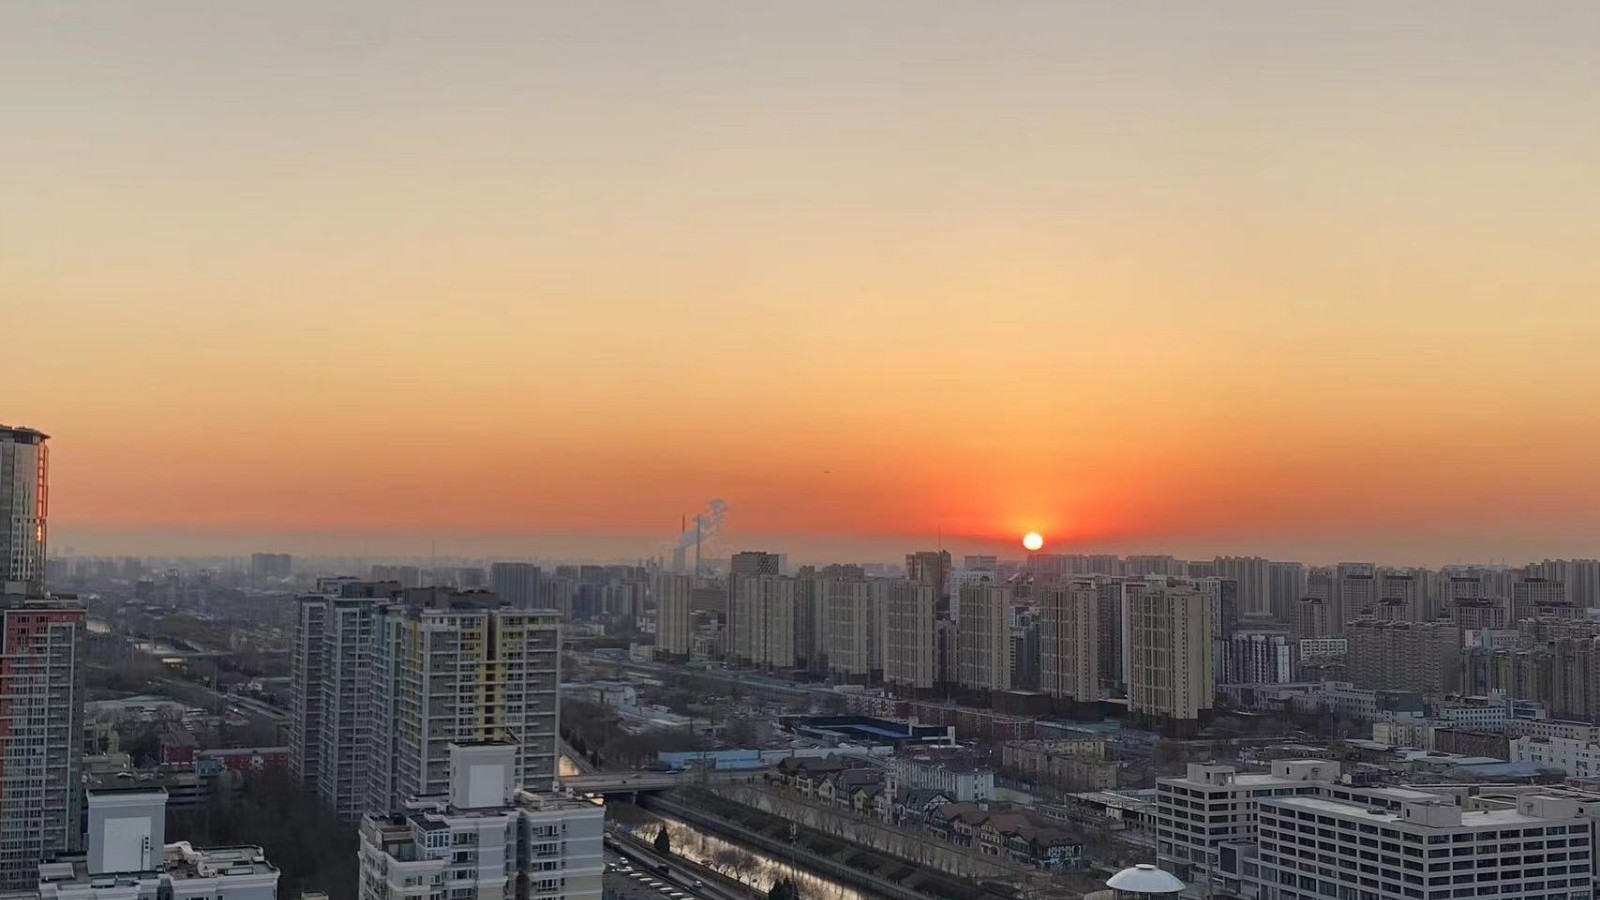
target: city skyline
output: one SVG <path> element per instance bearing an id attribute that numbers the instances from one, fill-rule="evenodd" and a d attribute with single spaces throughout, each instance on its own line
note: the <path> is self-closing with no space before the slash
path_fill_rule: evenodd
<path id="1" fill-rule="evenodd" d="M 53 434 L 52 548 L 100 552 L 470 549 L 612 559 L 652 555 L 709 496 L 730 502 L 729 549 L 767 545 L 806 559 L 886 557 L 934 544 L 992 550 L 1039 530 L 1051 549 L 1417 563 L 1600 555 L 1599 423 L 1578 399 L 1600 389 L 1600 367 L 1586 351 L 1600 330 L 1596 148 L 1600 133 L 1588 43 L 1600 11 L 1577 2 L 1518 8 L 1214 3 L 1203 10 L 1134 4 L 829 4 L 704 4 L 443 7 L 436 4 L 98 7 L 93 14 L 38 2 L 8 6 L 0 46 L 0 96 L 16 114 L 3 136 L 0 293 L 8 298 L 8 355 L 20 377 L 0 420 Z"/>

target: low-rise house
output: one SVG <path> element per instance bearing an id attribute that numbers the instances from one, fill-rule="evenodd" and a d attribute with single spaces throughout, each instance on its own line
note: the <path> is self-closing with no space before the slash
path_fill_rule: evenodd
<path id="1" fill-rule="evenodd" d="M 1010 830 L 1006 835 L 1006 852 L 1009 857 L 1018 862 L 1054 872 L 1061 872 L 1082 868 L 1085 862 L 1082 844 L 1078 842 L 1067 832 L 1045 825 L 1028 822 L 1020 827 Z"/>
<path id="2" fill-rule="evenodd" d="M 921 828 L 927 823 L 930 813 L 942 805 L 953 802 L 954 798 L 942 791 L 935 789 L 920 788 L 911 790 L 895 798 L 893 805 L 893 823 L 910 828 Z"/>

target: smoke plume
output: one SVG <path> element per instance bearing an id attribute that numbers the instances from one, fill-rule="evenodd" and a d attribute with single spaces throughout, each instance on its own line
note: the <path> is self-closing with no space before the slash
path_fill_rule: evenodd
<path id="1" fill-rule="evenodd" d="M 688 549 L 694 546 L 697 536 L 696 523 L 698 526 L 699 538 L 705 543 L 709 543 L 712 537 L 720 531 L 728 508 L 726 503 L 720 499 L 710 500 L 705 511 L 697 514 L 691 519 L 687 528 L 679 537 L 673 549 Z"/>

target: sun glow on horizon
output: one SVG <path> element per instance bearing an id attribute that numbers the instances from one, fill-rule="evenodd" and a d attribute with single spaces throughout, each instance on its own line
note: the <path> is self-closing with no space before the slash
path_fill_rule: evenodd
<path id="1" fill-rule="evenodd" d="M 1044 546 L 1044 540 L 1042 535 L 1037 532 L 1028 532 L 1022 539 L 1022 544 L 1024 548 L 1030 551 L 1038 551 Z"/>

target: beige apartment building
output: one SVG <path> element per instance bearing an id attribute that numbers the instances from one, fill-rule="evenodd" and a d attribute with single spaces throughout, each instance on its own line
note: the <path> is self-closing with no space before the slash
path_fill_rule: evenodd
<path id="1" fill-rule="evenodd" d="M 1100 583 L 1092 578 L 1076 578 L 1035 587 L 1040 629 L 1040 688 L 1058 700 L 1081 703 L 1091 702 L 1102 698 L 1099 655 L 1101 650 L 1100 607 Z"/>
<path id="2" fill-rule="evenodd" d="M 961 688 L 978 691 L 1006 691 L 1012 688 L 1011 589 L 1007 586 L 985 581 L 966 585 L 960 588 L 957 643 L 958 653 L 958 678 Z"/>
<path id="3" fill-rule="evenodd" d="M 936 631 L 937 626 L 938 588 L 932 584 L 898 580 L 872 581 L 870 588 L 874 605 L 879 610 L 883 625 L 884 679 L 887 683 L 913 692 L 931 690 L 937 680 Z"/>
<path id="4" fill-rule="evenodd" d="M 1202 712 L 1212 709 L 1214 690 L 1212 623 L 1214 594 L 1192 584 L 1163 584 L 1154 580 L 1142 583 L 1130 583 L 1127 597 L 1130 643 L 1130 668 L 1129 691 L 1130 711 L 1139 716 L 1176 725 L 1198 721 Z"/>

